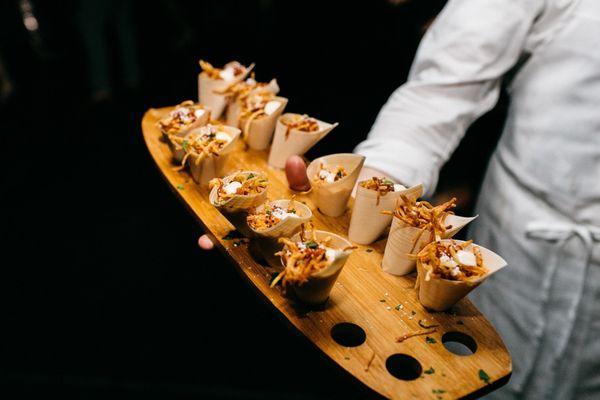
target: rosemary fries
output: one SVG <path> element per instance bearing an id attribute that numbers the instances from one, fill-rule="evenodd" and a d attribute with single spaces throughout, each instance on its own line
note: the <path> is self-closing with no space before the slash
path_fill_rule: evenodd
<path id="1" fill-rule="evenodd" d="M 436 240 L 440 239 L 448 229 L 452 228 L 452 226 L 447 226 L 443 223 L 448 215 L 454 214 L 451 210 L 456 207 L 456 198 L 453 198 L 447 202 L 434 207 L 428 201 L 419 201 L 405 196 L 401 196 L 402 201 L 399 201 L 393 211 L 382 211 L 382 213 L 392 215 L 402 221 L 409 226 L 432 232 Z"/>
<path id="2" fill-rule="evenodd" d="M 167 136 L 182 136 L 195 126 L 202 119 L 208 120 L 209 115 L 209 111 L 205 110 L 202 104 L 195 104 L 193 101 L 189 100 L 181 103 L 165 117 L 159 120 L 157 124 L 162 133 Z"/>
<path id="3" fill-rule="evenodd" d="M 281 280 L 284 289 L 290 286 L 301 286 L 307 283 L 312 276 L 330 266 L 345 253 L 357 247 L 355 246 L 347 246 L 343 248 L 335 248 L 332 243 L 332 236 L 324 236 L 318 237 L 317 232 L 313 230 L 308 235 L 306 231 L 301 232 L 297 240 L 292 240 L 285 238 L 281 238 L 280 242 L 284 244 L 284 248 L 275 255 L 280 255 L 285 266 L 284 270 L 275 278 L 271 284 L 272 287 Z"/>
<path id="4" fill-rule="evenodd" d="M 338 181 L 348 175 L 348 173 L 344 166 L 339 165 L 334 167 L 328 166 L 322 163 L 321 164 L 315 176 L 312 181 L 318 184 L 323 183 L 333 183 Z"/>
<path id="5" fill-rule="evenodd" d="M 436 279 L 444 279 L 456 281 L 470 281 L 479 279 L 485 275 L 488 271 L 483 262 L 483 258 L 479 247 L 472 245 L 472 241 L 460 242 L 450 240 L 448 241 L 439 241 L 433 242 L 424 247 L 415 257 L 421 264 L 426 271 L 425 280 Z"/>
<path id="6" fill-rule="evenodd" d="M 239 172 L 230 177 L 230 179 L 225 180 L 218 178 L 211 180 L 208 187 L 212 190 L 216 187 L 217 199 L 218 203 L 226 202 L 236 196 L 250 196 L 262 193 L 266 190 L 268 181 L 264 176 L 250 172 Z"/>
<path id="7" fill-rule="evenodd" d="M 285 138 L 287 139 L 291 130 L 297 130 L 301 132 L 316 132 L 320 130 L 319 124 L 317 120 L 306 115 L 294 114 L 285 114 L 280 118 L 280 122 L 286 126 Z"/>
<path id="8" fill-rule="evenodd" d="M 181 149 L 186 153 L 181 162 L 180 169 L 184 168 L 186 161 L 190 156 L 194 156 L 194 163 L 198 164 L 206 157 L 219 156 L 220 151 L 234 139 L 228 133 L 224 132 L 221 126 L 217 125 L 208 124 L 191 133 L 184 137 L 172 136 L 169 137 L 177 150 Z"/>

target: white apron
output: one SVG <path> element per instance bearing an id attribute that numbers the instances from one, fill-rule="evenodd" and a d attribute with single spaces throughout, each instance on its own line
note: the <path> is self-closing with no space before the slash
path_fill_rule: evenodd
<path id="1" fill-rule="evenodd" d="M 489 165 L 477 207 L 479 216 L 469 232 L 475 241 L 507 258 L 509 265 L 472 293 L 471 298 L 500 332 L 513 357 L 513 375 L 507 386 L 491 394 L 495 398 L 560 399 L 600 399 L 600 0 L 450 0 L 421 43 L 408 82 L 394 93 L 383 108 L 367 139 L 355 151 L 366 156 L 365 165 L 382 171 L 405 185 L 424 183 L 430 194 L 436 186 L 439 169 L 451 154 L 471 122 L 495 105 L 501 80 L 512 68 L 514 73 L 509 88 L 510 106 L 503 134 Z"/>
<path id="2" fill-rule="evenodd" d="M 478 204 L 479 219 L 470 232 L 475 241 L 509 257 L 509 267 L 492 278 L 470 297 L 500 331 L 513 356 L 514 374 L 507 387 L 490 396 L 503 398 L 556 399 L 600 399 L 600 212 L 600 0 L 582 0 L 571 12 L 553 38 L 538 48 L 520 69 L 509 87 L 511 101 L 506 126 L 485 178 Z"/>

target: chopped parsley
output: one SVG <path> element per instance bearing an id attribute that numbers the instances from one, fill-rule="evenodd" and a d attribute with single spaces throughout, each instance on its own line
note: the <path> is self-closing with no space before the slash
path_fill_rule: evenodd
<path id="1" fill-rule="evenodd" d="M 430 369 L 424 371 L 424 373 L 430 375 L 435 373 L 435 369 L 432 367 L 428 368 Z"/>
<path id="2" fill-rule="evenodd" d="M 337 172 L 336 175 L 338 178 L 342 178 L 343 176 L 343 174 L 341 170 Z"/>
<path id="3" fill-rule="evenodd" d="M 318 248 L 318 243 L 317 243 L 313 241 L 309 241 L 311 242 L 306 242 L 305 245 L 307 248 L 314 249 Z"/>
<path id="4" fill-rule="evenodd" d="M 175 187 L 180 190 L 184 190 L 184 185 L 180 184 Z"/>
<path id="5" fill-rule="evenodd" d="M 478 373 L 479 377 L 484 383 L 489 384 L 490 380 L 490 378 L 489 376 L 484 370 L 480 369 Z"/>
<path id="6" fill-rule="evenodd" d="M 395 309 L 398 310 L 402 309 L 403 307 L 403 305 L 401 304 L 397 304 L 399 305 L 395 306 Z"/>
<path id="7" fill-rule="evenodd" d="M 440 389 L 432 389 L 432 393 L 435 394 L 441 394 L 446 393 L 446 390 Z"/>
<path id="8" fill-rule="evenodd" d="M 370 253 L 373 252 L 373 249 L 369 248 L 365 250 L 367 251 L 366 252 Z"/>
<path id="9" fill-rule="evenodd" d="M 184 139 L 182 143 L 182 147 L 185 152 L 189 151 L 188 150 L 189 141 L 186 139 Z"/>
<path id="10" fill-rule="evenodd" d="M 250 179 L 256 176 L 252 173 L 250 173 L 249 175 L 248 173 L 247 179 Z"/>
<path id="11" fill-rule="evenodd" d="M 434 344 L 438 342 L 433 338 L 428 336 L 427 337 L 426 335 L 425 341 L 430 344 Z"/>

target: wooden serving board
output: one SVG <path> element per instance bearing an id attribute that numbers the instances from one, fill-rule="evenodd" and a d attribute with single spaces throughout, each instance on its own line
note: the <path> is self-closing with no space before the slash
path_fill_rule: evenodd
<path id="1" fill-rule="evenodd" d="M 309 308 L 300 305 L 282 294 L 280 287 L 270 288 L 269 284 L 275 270 L 254 259 L 245 240 L 226 238 L 233 227 L 229 220 L 208 202 L 208 188 L 199 188 L 185 171 L 175 172 L 167 144 L 161 141 L 156 122 L 173 107 L 148 110 L 142 119 L 142 130 L 147 147 L 165 179 L 197 219 L 206 233 L 212 237 L 217 248 L 224 253 L 267 301 L 319 349 L 340 367 L 372 390 L 387 398 L 421 398 L 444 399 L 477 397 L 496 389 L 508 381 L 512 368 L 510 355 L 498 334 L 484 316 L 465 298 L 448 313 L 429 313 L 419 304 L 414 288 L 415 276 L 397 277 L 384 273 L 380 266 L 385 245 L 385 239 L 368 246 L 359 246 L 351 255 L 334 287 L 327 303 L 320 308 Z M 329 231 L 347 237 L 350 210 L 340 218 L 327 217 L 318 211 L 308 195 L 293 193 L 288 187 L 284 172 L 267 166 L 267 151 L 244 150 L 243 145 L 228 159 L 228 171 L 245 169 L 263 171 L 269 178 L 269 199 L 290 198 L 292 194 L 312 208 L 315 228 Z M 470 355 L 457 355 L 447 349 L 453 341 L 461 342 L 476 351 Z M 410 338 L 398 343 L 397 338 L 432 325 L 437 325 L 435 332 Z"/>

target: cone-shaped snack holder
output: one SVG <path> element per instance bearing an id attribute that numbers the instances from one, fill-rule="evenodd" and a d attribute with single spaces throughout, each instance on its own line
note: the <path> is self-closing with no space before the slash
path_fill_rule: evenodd
<path id="1" fill-rule="evenodd" d="M 341 153 L 320 157 L 311 162 L 307 168 L 307 174 L 313 188 L 314 200 L 319 210 L 324 214 L 331 217 L 339 217 L 346 211 L 346 207 L 352 191 L 364 162 L 365 158 L 360 155 L 348 153 Z M 338 166 L 344 167 L 347 172 L 346 176 L 332 183 L 316 182 L 319 171 L 322 165 L 328 167 L 334 168 Z"/>
<path id="2" fill-rule="evenodd" d="M 302 156 L 313 146 L 322 139 L 339 124 L 332 124 L 318 120 L 317 121 L 320 130 L 312 132 L 306 132 L 292 128 L 290 129 L 284 122 L 286 117 L 294 115 L 298 116 L 300 114 L 285 113 L 278 118 L 268 160 L 269 165 L 274 167 L 283 169 L 288 158 L 293 155 L 297 155 Z"/>
<path id="3" fill-rule="evenodd" d="M 351 217 L 348 236 L 351 241 L 355 243 L 364 245 L 373 243 L 381 236 L 392 221 L 392 216 L 387 214 L 383 214 L 382 211 L 389 211 L 393 210 L 398 200 L 402 196 L 415 199 L 421 196 L 423 192 L 423 186 L 419 185 L 405 189 L 387 193 L 384 195 L 379 195 L 377 191 L 362 187 L 359 182 L 357 190 Z"/>
<path id="4" fill-rule="evenodd" d="M 436 278 L 427 279 L 427 271 L 420 261 L 417 261 L 418 278 L 418 298 L 422 305 L 428 309 L 435 311 L 444 311 L 449 309 L 466 296 L 489 277 L 507 265 L 506 261 L 494 252 L 476 244 L 471 244 L 466 249 L 468 250 L 474 246 L 478 247 L 481 253 L 484 265 L 488 271 L 484 276 L 472 281 L 458 281 Z M 455 240 L 455 242 L 464 243 L 463 241 Z"/>

